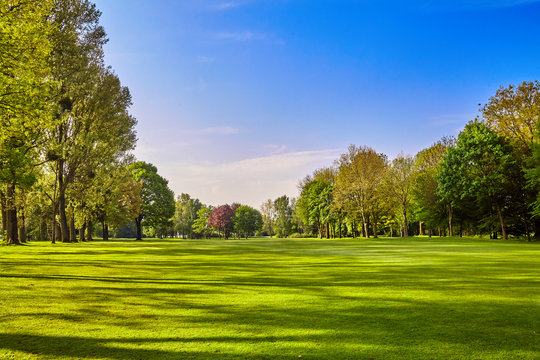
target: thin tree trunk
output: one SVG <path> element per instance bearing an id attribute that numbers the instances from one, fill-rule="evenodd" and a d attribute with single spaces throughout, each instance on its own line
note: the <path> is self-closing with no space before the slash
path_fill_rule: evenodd
<path id="1" fill-rule="evenodd" d="M 408 237 L 409 236 L 408 229 L 407 212 L 404 206 L 402 210 L 403 216 L 403 221 L 404 237 Z"/>
<path id="2" fill-rule="evenodd" d="M 374 238 L 378 238 L 378 235 L 377 222 L 375 218 L 376 217 L 372 217 L 372 224 L 373 236 Z"/>
<path id="3" fill-rule="evenodd" d="M 22 243 L 26 243 L 27 241 L 26 231 L 25 224 L 25 220 L 24 211 L 25 210 L 21 209 L 19 214 L 18 221 L 18 231 L 19 241 Z"/>
<path id="4" fill-rule="evenodd" d="M 11 184 L 7 185 L 6 204 L 6 213 L 7 217 L 6 226 L 6 235 L 8 244 L 20 244 L 18 236 L 17 216 L 17 212 L 15 204 L 15 186 Z"/>
<path id="5" fill-rule="evenodd" d="M 7 217 L 6 206 L 7 206 L 6 202 L 6 198 L 4 192 L 0 191 L 0 203 L 1 207 L 2 225 L 2 237 L 4 240 L 7 236 L 6 237 L 7 227 Z"/>
<path id="6" fill-rule="evenodd" d="M 507 236 L 503 218 L 502 212 L 501 208 L 499 204 L 496 205 L 497 209 L 497 212 L 500 223 L 502 236 L 503 236 L 503 239 L 507 240 Z"/>
<path id="7" fill-rule="evenodd" d="M 423 231 L 422 226 L 423 222 L 421 221 L 419 221 L 419 235 L 421 236 L 423 235 Z"/>
<path id="8" fill-rule="evenodd" d="M 75 220 L 74 215 L 72 212 L 69 225 L 70 227 L 70 242 L 75 243 L 78 241 L 76 235 Z"/>
<path id="9" fill-rule="evenodd" d="M 84 242 L 85 240 L 86 222 L 83 222 L 83 223 L 80 229 L 79 230 L 79 240 L 80 242 Z"/>
<path id="10" fill-rule="evenodd" d="M 367 223 L 365 214 L 363 208 L 361 212 L 362 214 L 362 226 L 363 234 L 362 234 L 365 238 L 369 237 L 367 229 L 368 224 Z"/>
<path id="11" fill-rule="evenodd" d="M 108 226 L 109 225 L 105 223 L 107 222 L 102 222 L 102 237 L 104 241 L 108 241 L 109 239 Z"/>
<path id="12" fill-rule="evenodd" d="M 452 219 L 453 221 L 453 209 L 451 203 L 448 204 L 449 216 L 449 236 L 453 236 Z"/>
<path id="13" fill-rule="evenodd" d="M 58 169 L 58 211 L 60 216 L 60 220 L 61 236 L 62 242 L 69 242 L 69 231 L 67 218 L 66 213 L 66 201 L 65 194 L 66 188 L 64 180 L 63 167 L 63 160 L 59 160 Z"/>
<path id="14" fill-rule="evenodd" d="M 87 221 L 86 236 L 86 241 L 88 241 L 88 242 L 93 240 L 92 235 L 93 225 L 91 220 L 89 220 Z"/>
<path id="15" fill-rule="evenodd" d="M 136 240 L 142 240 L 142 235 L 141 224 L 142 218 L 140 215 L 136 218 L 135 219 L 137 233 L 137 237 Z"/>

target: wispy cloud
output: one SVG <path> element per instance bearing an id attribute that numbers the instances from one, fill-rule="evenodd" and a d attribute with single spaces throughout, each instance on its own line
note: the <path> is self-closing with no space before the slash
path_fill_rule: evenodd
<path id="1" fill-rule="evenodd" d="M 240 129 L 228 126 L 221 126 L 219 127 L 210 127 L 198 129 L 192 129 L 184 130 L 184 133 L 195 135 L 208 135 L 212 134 L 223 135 L 232 135 L 236 134 L 241 133 Z"/>
<path id="2" fill-rule="evenodd" d="M 175 163 L 167 166 L 167 173 L 172 188 L 177 192 L 186 192 L 206 203 L 216 205 L 235 201 L 257 207 L 268 198 L 275 198 L 282 195 L 297 196 L 297 184 L 305 175 L 320 167 L 330 165 L 335 158 L 339 155 L 339 151 L 334 149 L 284 153 L 224 163 Z"/>

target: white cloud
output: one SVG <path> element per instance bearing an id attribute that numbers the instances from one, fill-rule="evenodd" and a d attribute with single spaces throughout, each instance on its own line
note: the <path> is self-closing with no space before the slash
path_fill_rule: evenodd
<path id="1" fill-rule="evenodd" d="M 184 192 L 201 199 L 202 202 L 213 205 L 236 202 L 247 204 L 258 208 L 268 198 L 275 198 L 282 195 L 297 196 L 297 183 L 306 175 L 323 166 L 328 166 L 340 155 L 338 150 L 331 149 L 324 150 L 284 153 L 224 163 L 170 163 L 166 166 L 160 168 L 169 180 L 171 188 L 178 194 Z"/>

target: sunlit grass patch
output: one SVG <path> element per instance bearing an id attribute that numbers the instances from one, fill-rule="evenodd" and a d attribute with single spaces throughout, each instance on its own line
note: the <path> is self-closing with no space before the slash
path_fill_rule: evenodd
<path id="1" fill-rule="evenodd" d="M 21 247 L 1 247 L 0 252 L 0 359 L 109 359 L 248 358 L 289 359 L 293 358 L 368 359 L 535 359 L 540 356 L 540 255 L 539 244 L 453 238 L 385 239 L 327 239 L 178 240 L 118 241 L 52 245 L 36 243 Z"/>

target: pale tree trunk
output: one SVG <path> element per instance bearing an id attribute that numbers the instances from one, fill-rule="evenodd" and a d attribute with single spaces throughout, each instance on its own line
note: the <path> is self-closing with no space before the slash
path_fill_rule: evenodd
<path id="1" fill-rule="evenodd" d="M 423 231 L 422 226 L 423 222 L 421 221 L 419 221 L 419 235 L 421 236 L 423 235 Z"/>
<path id="2" fill-rule="evenodd" d="M 70 242 L 75 243 L 78 241 L 76 234 L 75 221 L 74 214 L 72 213 L 69 225 L 70 233 Z"/>
<path id="3" fill-rule="evenodd" d="M 58 164 L 58 210 L 60 219 L 61 236 L 62 242 L 69 242 L 69 231 L 67 218 L 66 213 L 66 200 L 65 195 L 66 189 L 66 185 L 64 181 L 64 175 L 63 170 L 64 161 L 59 159 Z"/>

